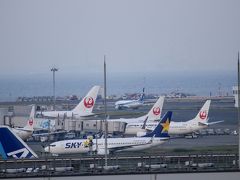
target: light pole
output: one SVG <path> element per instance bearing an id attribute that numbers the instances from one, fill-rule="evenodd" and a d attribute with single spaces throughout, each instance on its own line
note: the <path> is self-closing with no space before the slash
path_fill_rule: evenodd
<path id="1" fill-rule="evenodd" d="M 53 109 L 55 111 L 56 98 L 55 97 L 55 72 L 59 70 L 58 69 L 54 67 L 52 68 L 51 69 L 52 73 L 53 71 L 53 102 L 54 103 L 53 106 L 54 104 Z"/>
<path id="2" fill-rule="evenodd" d="M 104 54 L 104 108 L 105 120 L 104 118 L 105 122 L 104 120 L 105 124 L 105 166 L 107 169 L 107 155 L 108 151 L 107 146 L 107 140 L 108 130 L 107 115 L 107 110 L 106 97 L 106 93 L 107 95 L 106 90 L 107 92 L 106 87 L 106 61 L 105 63 L 106 59 L 106 57 Z"/>
<path id="3" fill-rule="evenodd" d="M 238 152 L 239 150 L 238 155 L 238 167 L 240 170 L 240 92 L 239 94 L 240 90 L 240 71 L 239 52 L 238 53 L 238 81 L 237 85 L 238 83 L 237 87 L 238 85 L 237 89 L 238 105 L 237 107 L 238 111 L 238 142 L 239 140 L 238 145 Z"/>
<path id="4" fill-rule="evenodd" d="M 53 71 L 53 104 L 54 102 L 53 107 L 54 112 L 55 110 L 56 99 L 55 96 L 55 72 L 59 70 L 58 69 L 54 67 L 52 68 L 51 69 L 52 73 Z M 49 132 L 48 137 L 49 144 L 48 149 L 50 154 L 51 154 L 50 151 L 50 129 L 51 121 L 49 117 L 48 124 L 48 134 Z"/>

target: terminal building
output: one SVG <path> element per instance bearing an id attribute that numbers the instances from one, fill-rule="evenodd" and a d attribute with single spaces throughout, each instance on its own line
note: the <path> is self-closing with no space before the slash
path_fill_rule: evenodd
<path id="1" fill-rule="evenodd" d="M 45 117 L 35 117 L 34 126 L 33 124 L 34 129 L 39 130 L 43 130 L 47 131 L 50 129 L 51 132 L 57 131 L 61 131 L 61 132 L 65 131 L 67 133 L 69 132 L 77 134 L 81 134 L 96 133 L 105 131 L 105 123 L 103 120 L 95 119 L 88 119 L 90 120 L 83 119 L 61 118 L 50 119 Z M 22 127 L 26 126 L 29 116 L 31 110 L 31 106 L 21 106 L 15 105 L 17 106 L 13 106 L 9 111 L 9 108 L 0 108 L 0 125 L 8 125 L 12 127 Z M 108 124 L 108 133 L 110 134 L 114 134 L 121 135 L 125 132 L 126 124 L 127 123 L 116 121 L 109 121 Z M 49 129 L 49 125 L 50 123 L 50 127 Z"/>

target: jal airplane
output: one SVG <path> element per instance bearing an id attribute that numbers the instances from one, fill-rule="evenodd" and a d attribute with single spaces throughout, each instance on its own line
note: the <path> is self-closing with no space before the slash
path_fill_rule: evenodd
<path id="1" fill-rule="evenodd" d="M 15 133 L 10 127 L 6 126 L 0 126 L 0 153 L 1 157 L 5 160 L 12 158 L 17 159 L 23 159 L 34 158 L 38 158 L 37 154 Z"/>
<path id="2" fill-rule="evenodd" d="M 167 140 L 169 139 L 168 131 L 170 122 L 171 120 L 172 112 L 167 112 L 165 115 L 152 132 L 145 135 L 141 137 L 125 138 L 108 138 L 107 141 L 107 153 L 111 153 L 123 151 L 139 151 L 151 148 L 159 145 L 163 143 Z M 46 147 L 44 148 L 45 152 L 50 152 L 50 153 L 59 155 L 60 154 L 72 154 L 87 153 L 90 151 L 94 151 L 101 155 L 105 154 L 105 140 L 106 139 L 103 138 L 99 139 L 80 139 L 68 140 L 58 141 L 53 143 Z"/>
<path id="3" fill-rule="evenodd" d="M 95 104 L 96 100 L 100 87 L 101 86 L 94 86 L 75 108 L 73 110 L 69 111 L 48 111 L 42 112 L 42 115 L 46 117 L 52 117 L 54 118 L 61 117 L 72 118 L 70 117 L 81 118 L 88 117 L 96 115 L 92 112 L 92 111 Z"/>
<path id="4" fill-rule="evenodd" d="M 144 87 L 143 89 L 143 93 L 142 93 L 140 98 L 137 100 L 122 100 L 115 102 L 115 109 L 120 109 L 118 110 L 128 108 L 137 109 L 142 106 L 143 106 L 144 102 Z"/>
<path id="5" fill-rule="evenodd" d="M 19 137 L 25 141 L 26 140 L 32 136 L 34 129 L 33 130 L 34 122 L 35 110 L 35 106 L 32 106 L 32 107 L 29 119 L 27 122 L 27 125 L 25 127 L 19 128 L 12 128 L 13 132 L 17 134 Z"/>
<path id="6" fill-rule="evenodd" d="M 147 116 L 148 118 L 148 122 L 151 122 L 155 120 L 159 120 L 161 116 L 164 100 L 164 96 L 160 96 L 159 98 L 147 114 L 143 116 L 135 118 L 128 118 L 112 119 L 107 120 L 110 121 L 115 121 L 124 122 L 128 124 L 129 123 L 143 123 Z"/>
<path id="7" fill-rule="evenodd" d="M 211 100 L 207 100 L 200 110 L 196 116 L 196 117 L 191 120 L 184 122 L 174 122 L 172 121 L 170 125 L 169 132 L 170 135 L 184 135 L 196 132 L 197 131 L 206 128 L 210 125 L 216 124 L 224 121 L 208 122 L 208 116 Z M 158 122 L 154 121 L 156 122 L 147 122 L 145 126 L 146 126 L 145 130 L 142 129 L 143 123 L 130 123 L 127 125 L 125 133 L 128 134 L 132 134 L 142 136 L 140 135 L 146 134 L 146 132 L 153 129 L 157 126 Z"/>

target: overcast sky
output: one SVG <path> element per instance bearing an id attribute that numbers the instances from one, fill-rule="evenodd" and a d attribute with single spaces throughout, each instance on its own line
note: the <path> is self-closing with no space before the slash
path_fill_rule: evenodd
<path id="1" fill-rule="evenodd" d="M 240 0 L 234 0 L 120 0 L 4 0 L 0 0 L 0 75 L 18 74 L 48 74 L 50 67 L 54 65 L 60 68 L 62 74 L 76 73 L 85 74 L 103 71 L 103 55 L 107 54 L 107 61 L 108 71 L 121 73 L 130 72 L 167 72 L 171 73 L 178 72 L 204 72 L 208 71 L 225 72 L 232 72 L 236 70 L 237 52 L 240 48 Z"/>

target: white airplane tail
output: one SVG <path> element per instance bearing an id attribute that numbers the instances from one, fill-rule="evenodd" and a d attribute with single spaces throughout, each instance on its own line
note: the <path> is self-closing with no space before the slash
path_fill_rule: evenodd
<path id="1" fill-rule="evenodd" d="M 207 100 L 200 110 L 197 115 L 194 119 L 194 121 L 196 121 L 204 124 L 208 122 L 208 115 L 210 106 L 211 100 Z"/>
<path id="2" fill-rule="evenodd" d="M 74 109 L 72 110 L 73 114 L 78 114 L 91 115 L 92 113 L 93 108 L 95 104 L 96 99 L 100 88 L 100 86 L 94 86 L 88 93 Z"/>
<path id="3" fill-rule="evenodd" d="M 161 115 L 164 101 L 164 96 L 160 96 L 156 103 L 155 103 L 151 109 L 146 116 L 147 116 L 149 121 L 158 120 L 160 120 Z"/>
<path id="4" fill-rule="evenodd" d="M 29 121 L 28 119 L 27 124 L 24 128 L 24 130 L 30 131 L 34 131 L 33 127 L 34 125 L 35 119 L 34 121 L 35 113 L 35 105 L 33 105 L 31 111 L 29 118 Z"/>

